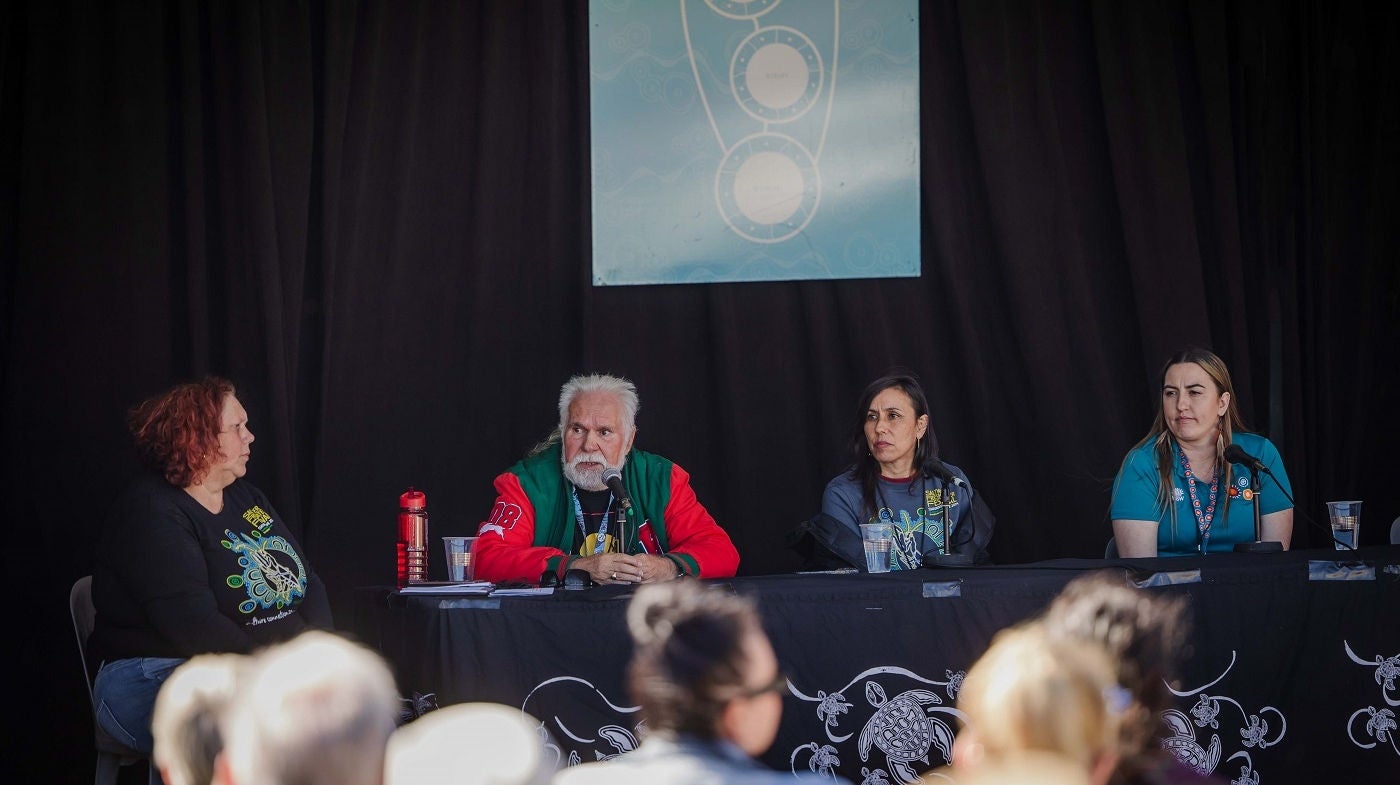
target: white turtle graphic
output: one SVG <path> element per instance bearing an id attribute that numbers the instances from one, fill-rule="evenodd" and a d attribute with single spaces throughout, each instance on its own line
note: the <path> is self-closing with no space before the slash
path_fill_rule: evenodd
<path id="1" fill-rule="evenodd" d="M 907 690 L 890 700 L 878 682 L 868 681 L 865 687 L 867 701 L 878 710 L 865 725 L 858 740 L 858 751 L 862 762 L 867 761 L 872 743 L 885 754 L 890 771 L 904 784 L 918 781 L 918 773 L 908 764 L 917 760 L 928 766 L 930 749 L 935 746 L 942 753 L 944 763 L 948 760 L 953 739 L 952 731 L 944 722 L 927 714 L 924 707 L 941 703 L 941 699 L 932 692 L 920 689 Z"/>
<path id="2" fill-rule="evenodd" d="M 1214 771 L 1219 762 L 1221 754 L 1221 741 L 1218 735 L 1212 733 L 1209 749 L 1202 748 L 1198 742 L 1190 719 L 1183 713 L 1175 709 L 1170 709 L 1161 713 L 1163 720 L 1170 730 L 1170 734 L 1160 740 L 1161 747 L 1169 752 L 1184 766 L 1202 775 L 1208 775 Z"/>

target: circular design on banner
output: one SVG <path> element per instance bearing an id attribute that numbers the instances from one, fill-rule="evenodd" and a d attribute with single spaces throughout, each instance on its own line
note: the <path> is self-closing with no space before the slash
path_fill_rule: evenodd
<path id="1" fill-rule="evenodd" d="M 722 218 L 731 229 L 746 239 L 762 243 L 776 243 L 792 237 L 804 228 L 816 212 L 820 199 L 820 178 L 811 155 L 798 141 L 785 135 L 773 133 L 760 133 L 745 138 L 729 151 L 720 166 L 715 179 L 716 198 Z"/>
<path id="2" fill-rule="evenodd" d="M 800 117 L 813 107 L 821 91 L 824 77 L 822 60 L 819 51 L 809 38 L 797 30 L 787 27 L 767 27 L 750 34 L 736 49 L 730 65 L 731 88 L 736 99 L 745 112 L 761 122 L 789 122 Z"/>
<path id="3" fill-rule="evenodd" d="M 767 13 L 780 4 L 783 0 L 705 0 L 707 5 L 716 13 L 729 18 L 742 20 L 755 19 Z"/>

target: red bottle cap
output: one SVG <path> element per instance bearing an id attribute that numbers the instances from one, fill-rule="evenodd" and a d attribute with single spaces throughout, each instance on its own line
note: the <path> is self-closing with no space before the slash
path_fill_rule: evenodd
<path id="1" fill-rule="evenodd" d="M 400 505 L 401 509 L 412 510 L 422 510 L 426 508 L 426 494 L 411 487 L 400 496 Z"/>

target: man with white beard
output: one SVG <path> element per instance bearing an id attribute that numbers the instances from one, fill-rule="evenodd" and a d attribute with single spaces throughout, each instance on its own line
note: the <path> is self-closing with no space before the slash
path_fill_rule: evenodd
<path id="1" fill-rule="evenodd" d="M 559 401 L 560 426 L 548 441 L 494 480 L 498 497 L 488 520 L 479 525 L 474 574 L 478 580 L 536 582 L 549 573 L 561 579 L 568 570 L 584 570 L 598 584 L 637 584 L 668 580 L 688 575 L 701 578 L 730 577 L 737 571 L 738 555 L 731 539 L 697 500 L 686 471 L 664 457 L 632 449 L 639 403 L 634 385 L 623 378 L 597 374 L 572 377 L 562 388 Z M 604 478 L 609 469 L 619 470 L 630 512 Z"/>

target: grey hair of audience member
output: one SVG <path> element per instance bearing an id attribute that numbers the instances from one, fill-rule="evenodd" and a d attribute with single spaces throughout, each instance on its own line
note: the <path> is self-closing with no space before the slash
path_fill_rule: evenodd
<path id="1" fill-rule="evenodd" d="M 716 724 L 726 704 L 744 690 L 745 668 L 744 636 L 754 632 L 762 634 L 762 626 L 752 603 L 745 598 L 701 586 L 688 580 L 643 586 L 628 607 L 627 622 L 635 646 L 628 672 L 629 693 L 639 704 L 652 732 L 681 733 L 712 740 L 716 734 Z"/>
<path id="2" fill-rule="evenodd" d="M 155 701 L 152 720 L 153 749 L 152 762 L 158 769 L 165 785 L 208 785 L 213 776 L 216 758 L 223 748 L 220 722 L 222 714 L 236 693 L 240 670 L 245 666 L 246 657 L 235 654 L 204 654 L 195 656 L 175 669 L 162 686 Z"/>
<path id="3" fill-rule="evenodd" d="M 1115 665 L 1117 682 L 1130 694 L 1135 705 L 1121 724 L 1124 758 L 1119 767 L 1128 771 L 1163 753 L 1155 741 L 1160 732 L 1160 714 L 1173 704 L 1166 685 L 1175 679 L 1190 627 L 1185 598 L 1167 596 L 1156 590 L 1140 589 L 1128 584 L 1125 572 L 1107 570 L 1082 576 L 1068 583 L 1047 609 L 1043 622 L 1052 635 L 1094 644 L 1104 649 Z"/>
<path id="4" fill-rule="evenodd" d="M 382 658 L 366 648 L 327 632 L 311 631 L 255 654 L 222 727 L 225 744 L 224 760 L 219 769 L 230 785 L 378 785 L 382 782 L 385 745 L 394 727 L 400 703 L 393 678 Z"/>
<path id="5" fill-rule="evenodd" d="M 490 703 L 467 703 L 447 706 L 428 713 L 395 731 L 389 738 L 385 761 L 385 785 L 547 785 L 555 774 L 559 757 L 557 749 L 548 749 L 545 744 L 548 735 L 538 721 L 516 708 Z"/>
<path id="6" fill-rule="evenodd" d="M 614 396 L 622 408 L 623 420 L 629 431 L 636 431 L 636 416 L 640 407 L 639 399 L 635 386 L 627 379 L 605 374 L 574 375 L 561 388 L 559 399 L 559 424 L 561 433 L 568 428 L 569 407 L 578 396 L 587 393 L 602 393 Z"/>

